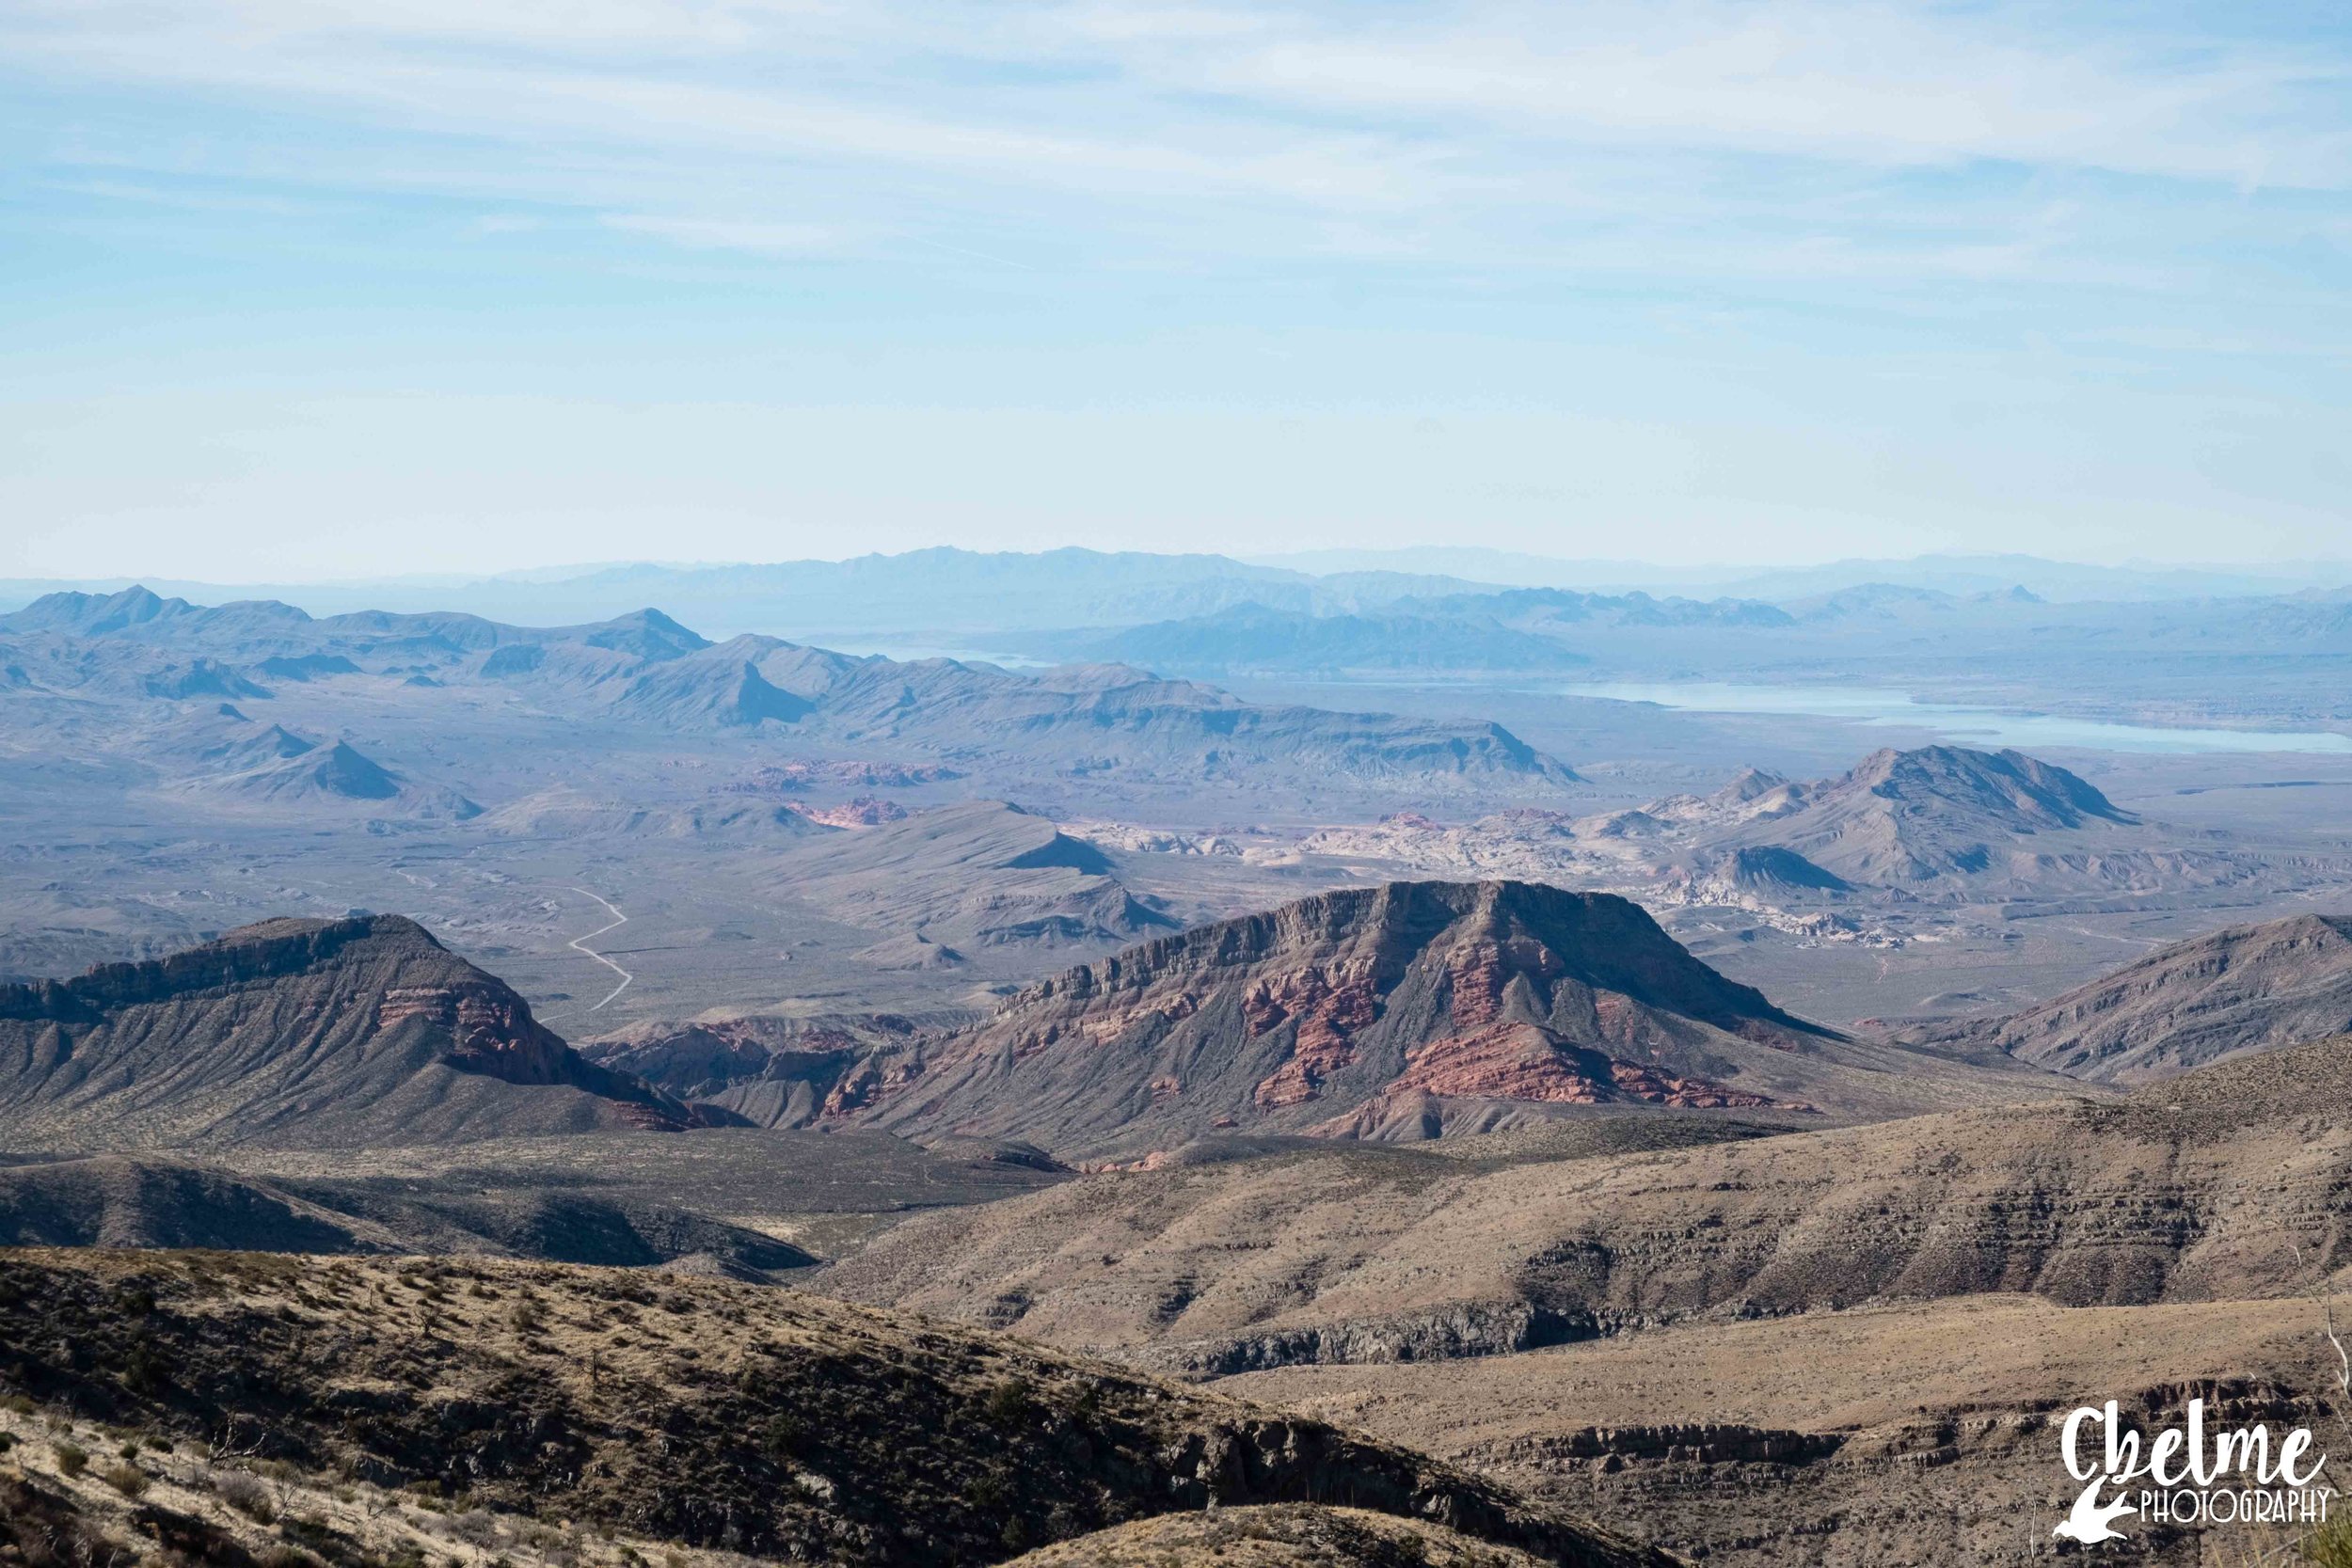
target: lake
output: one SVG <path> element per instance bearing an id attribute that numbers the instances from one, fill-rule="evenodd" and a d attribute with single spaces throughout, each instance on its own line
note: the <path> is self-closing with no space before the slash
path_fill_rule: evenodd
<path id="1" fill-rule="evenodd" d="M 1557 689 L 1562 695 L 1648 704 L 1696 712 L 1800 715 L 1929 730 L 1956 741 L 2024 748 L 2073 748 L 2118 752 L 2352 753 L 2352 736 L 2331 732 L 2289 732 L 2142 725 L 1918 701 L 1901 689 L 1871 687 L 1757 685 L 1705 682 L 1634 683 L 1568 685 Z"/>

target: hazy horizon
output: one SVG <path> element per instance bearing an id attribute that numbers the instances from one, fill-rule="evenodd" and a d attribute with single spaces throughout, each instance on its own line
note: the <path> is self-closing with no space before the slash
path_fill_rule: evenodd
<path id="1" fill-rule="evenodd" d="M 1570 572 L 1711 580 L 1813 572 L 1836 567 L 1967 567 L 1995 570 L 2003 563 L 2106 574 L 2180 574 L 2204 572 L 2320 578 L 2352 571 L 2352 552 L 2277 559 L 2168 559 L 2142 555 L 2098 561 L 2015 551 L 1948 551 L 1744 560 L 1726 558 L 1685 564 L 1638 557 L 1581 558 L 1474 546 L 1407 545 L 1247 552 L 1110 547 L 1075 543 L 1025 549 L 984 550 L 946 541 L 899 549 L 803 554 L 768 559 L 628 559 L 543 562 L 494 570 L 453 570 L 286 577 L 185 576 L 171 572 L 129 570 L 0 576 L 0 582 L 139 585 L 150 581 L 179 585 L 266 586 L 462 585 L 499 581 L 566 581 L 596 574 L 631 571 L 692 573 L 898 559 L 938 551 L 1029 558 L 1066 551 L 1212 559 L 1317 577 L 1370 569 L 1477 579 L 1470 569 L 1480 561 L 1549 566 Z M 1437 558 L 1459 558 L 1459 567 L 1447 570 Z"/>

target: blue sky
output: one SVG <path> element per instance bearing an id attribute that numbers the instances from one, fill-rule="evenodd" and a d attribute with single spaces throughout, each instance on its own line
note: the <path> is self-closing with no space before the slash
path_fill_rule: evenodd
<path id="1" fill-rule="evenodd" d="M 1290 5 L 752 3 L 0 0 L 0 576 L 162 575 L 227 580 L 474 570 L 605 559 L 769 560 L 940 544 L 1268 549 L 1438 543 L 1690 563 L 2007 548 L 2087 559 L 2270 560 L 2352 554 L 2352 14 L 2339 6 Z"/>

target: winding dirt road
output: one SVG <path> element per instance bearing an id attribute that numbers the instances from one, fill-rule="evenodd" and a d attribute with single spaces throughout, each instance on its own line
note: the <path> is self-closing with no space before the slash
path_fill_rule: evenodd
<path id="1" fill-rule="evenodd" d="M 628 917 L 607 899 L 583 888 L 574 887 L 570 890 L 581 894 L 602 906 L 614 918 L 608 925 L 571 940 L 567 945 L 605 966 L 620 976 L 620 983 L 600 1000 L 582 1010 L 589 1013 L 599 1010 L 625 991 L 633 980 L 633 974 L 606 956 L 586 946 L 587 942 L 628 923 Z"/>

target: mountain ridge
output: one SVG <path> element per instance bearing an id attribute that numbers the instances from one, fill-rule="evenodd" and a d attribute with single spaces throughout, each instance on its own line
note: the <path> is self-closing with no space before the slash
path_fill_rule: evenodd
<path id="1" fill-rule="evenodd" d="M 1397 882 L 1332 891 L 1151 941 L 1029 987 L 976 1027 L 877 1054 L 831 1091 L 826 1115 L 916 1137 L 948 1134 L 1027 1137 L 1066 1157 L 1150 1156 L 1215 1132 L 1422 1138 L 1461 1124 L 1488 1129 L 1607 1104 L 1778 1109 L 1793 1115 L 1922 1107 L 1946 1095 L 2017 1095 L 1974 1069 L 1846 1037 L 1793 1017 L 1699 961 L 1626 898 L 1502 879 L 1485 882 Z"/>
<path id="2" fill-rule="evenodd" d="M 0 987 L 0 1146 L 69 1151 L 196 1144 L 431 1142 L 499 1132 L 583 1130 L 600 1125 L 682 1129 L 698 1115 L 638 1079 L 591 1064 L 532 1018 L 528 1004 L 508 986 L 450 953 L 418 924 L 399 916 L 267 920 L 165 958 L 98 966 L 75 978 Z"/>
<path id="3" fill-rule="evenodd" d="M 2236 926 L 2165 946 L 2043 1003 L 1997 1018 L 1915 1026 L 1900 1037 L 1930 1044 L 1956 1044 L 2001 1051 L 2017 1059 L 2094 1082 L 2126 1086 L 2154 1083 L 2179 1072 L 2352 1030 L 2352 916 L 2308 913 L 2251 926 Z"/>

